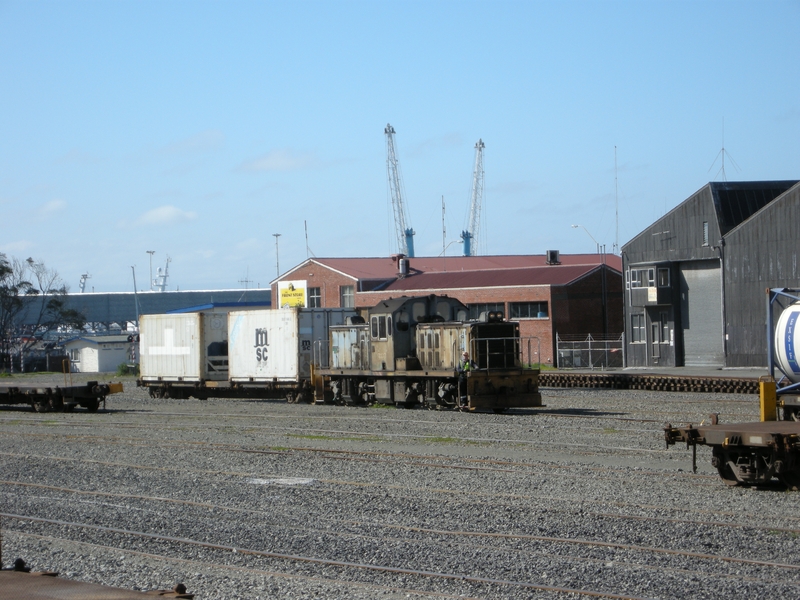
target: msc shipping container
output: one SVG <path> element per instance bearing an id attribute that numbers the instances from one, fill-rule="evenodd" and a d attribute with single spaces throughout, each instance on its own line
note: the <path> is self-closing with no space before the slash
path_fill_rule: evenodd
<path id="1" fill-rule="evenodd" d="M 328 367 L 328 339 L 330 326 L 343 325 L 347 318 L 356 315 L 355 309 L 339 308 L 325 309 L 285 308 L 276 310 L 261 311 L 251 310 L 230 312 L 228 319 L 230 370 L 230 381 L 236 383 L 253 383 L 265 381 L 286 382 L 308 381 L 311 376 L 311 364 Z"/>

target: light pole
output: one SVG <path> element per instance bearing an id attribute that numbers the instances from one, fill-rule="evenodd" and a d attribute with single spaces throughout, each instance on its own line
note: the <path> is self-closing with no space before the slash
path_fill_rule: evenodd
<path id="1" fill-rule="evenodd" d="M 273 236 L 275 237 L 276 241 L 276 276 L 278 277 L 280 276 L 279 261 L 279 249 L 278 238 L 282 235 L 279 233 L 274 233 Z"/>
<path id="2" fill-rule="evenodd" d="M 148 250 L 149 251 L 145 251 L 151 256 L 149 256 L 150 266 L 150 270 L 149 289 L 152 291 L 153 280 L 152 275 L 152 257 L 155 252 L 156 251 L 152 251 Z"/>
<path id="3" fill-rule="evenodd" d="M 586 226 L 574 224 L 570 226 L 573 228 L 579 228 L 579 227 L 583 229 L 596 245 L 596 250 L 599 255 L 600 251 L 600 245 L 597 241 L 585 227 Z"/>

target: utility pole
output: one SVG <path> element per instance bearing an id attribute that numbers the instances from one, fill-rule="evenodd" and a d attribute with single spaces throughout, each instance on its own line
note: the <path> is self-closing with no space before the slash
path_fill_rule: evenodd
<path id="1" fill-rule="evenodd" d="M 275 234 L 271 234 L 275 237 L 276 243 L 276 276 L 278 277 L 280 276 L 279 259 L 279 247 L 278 238 L 282 235 L 279 233 L 273 233 Z"/>

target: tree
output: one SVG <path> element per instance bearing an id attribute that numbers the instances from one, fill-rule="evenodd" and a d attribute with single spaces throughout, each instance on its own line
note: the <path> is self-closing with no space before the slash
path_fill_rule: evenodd
<path id="1" fill-rule="evenodd" d="M 9 259 L 5 254 L 0 253 L 0 356 L 3 368 L 9 368 L 12 351 L 23 354 L 45 334 L 60 327 L 83 328 L 86 319 L 79 311 L 67 308 L 66 300 L 68 289 L 56 271 L 46 267 L 44 263 L 30 258 L 23 261 L 13 257 Z"/>

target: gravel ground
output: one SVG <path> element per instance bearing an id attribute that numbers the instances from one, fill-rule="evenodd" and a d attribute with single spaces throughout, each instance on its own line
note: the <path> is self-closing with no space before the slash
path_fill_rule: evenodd
<path id="1" fill-rule="evenodd" d="M 625 597 L 667 598 L 800 597 L 800 496 L 776 485 L 767 489 L 727 488 L 710 465 L 710 448 L 698 448 L 698 474 L 691 474 L 691 452 L 680 446 L 664 449 L 663 424 L 698 423 L 716 411 L 723 423 L 758 420 L 757 396 L 602 390 L 542 389 L 546 407 L 497 415 L 398 409 L 292 405 L 276 401 L 194 400 L 153 400 L 128 377 L 124 393 L 111 396 L 98 413 L 35 413 L 26 407 L 0 407 L 0 512 L 18 516 L 2 518 L 4 564 L 22 556 L 35 570 L 58 570 L 65 577 L 141 590 L 170 588 L 180 581 L 200 599 L 271 598 L 485 598 L 578 597 L 578 591 Z"/>

